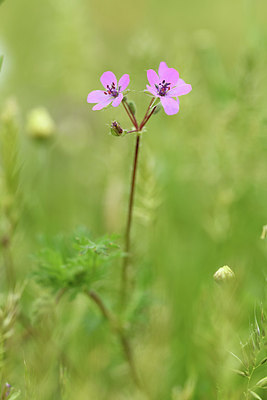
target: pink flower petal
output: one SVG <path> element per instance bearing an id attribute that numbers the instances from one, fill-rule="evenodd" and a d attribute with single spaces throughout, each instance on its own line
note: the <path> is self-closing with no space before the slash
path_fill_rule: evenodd
<path id="1" fill-rule="evenodd" d="M 100 80 L 105 89 L 107 88 L 107 84 L 108 85 L 110 86 L 113 82 L 117 87 L 117 81 L 116 77 L 114 73 L 110 71 L 106 71 L 108 72 L 104 72 L 101 77 Z"/>
<path id="2" fill-rule="evenodd" d="M 159 83 L 159 78 L 157 74 L 154 70 L 150 69 L 148 70 L 147 71 L 147 78 L 151 86 L 154 87 L 154 85 Z"/>
<path id="3" fill-rule="evenodd" d="M 179 109 L 179 100 L 175 100 L 169 97 L 161 97 L 161 102 L 165 112 L 168 115 L 172 115 L 178 113 Z"/>
<path id="4" fill-rule="evenodd" d="M 178 82 L 177 86 L 169 91 L 168 94 L 169 97 L 177 97 L 179 96 L 188 94 L 192 89 L 191 85 L 190 84 L 186 84 L 182 79 L 179 79 Z"/>
<path id="5" fill-rule="evenodd" d="M 112 106 L 115 107 L 119 106 L 119 105 L 121 102 L 123 98 L 123 94 L 121 93 L 119 93 L 119 94 L 115 99 L 114 101 L 113 99 Z"/>
<path id="6" fill-rule="evenodd" d="M 128 86 L 130 81 L 129 75 L 128 74 L 124 74 L 120 79 L 118 85 L 119 89 L 121 92 L 125 90 Z"/>
<path id="7" fill-rule="evenodd" d="M 107 106 L 111 103 L 112 99 L 113 98 L 109 98 L 107 101 L 96 104 L 96 105 L 91 109 L 95 111 L 96 110 L 100 110 Z"/>
<path id="8" fill-rule="evenodd" d="M 168 69 L 164 69 L 160 75 L 160 81 L 161 81 L 165 80 L 166 82 L 171 84 L 171 87 L 175 86 L 177 83 L 179 78 L 179 74 L 178 71 L 173 68 L 166 68 Z"/>
<path id="9" fill-rule="evenodd" d="M 98 103 L 106 100 L 107 99 L 107 95 L 104 94 L 104 91 L 100 90 L 94 90 L 88 94 L 87 101 L 89 103 Z"/>
<path id="10" fill-rule="evenodd" d="M 158 98 L 157 92 L 155 88 L 148 85 L 146 86 L 148 91 L 155 96 L 157 96 Z"/>
<path id="11" fill-rule="evenodd" d="M 158 72 L 159 74 L 160 77 L 167 68 L 168 70 L 168 67 L 166 63 L 167 62 L 161 62 L 159 66 Z"/>

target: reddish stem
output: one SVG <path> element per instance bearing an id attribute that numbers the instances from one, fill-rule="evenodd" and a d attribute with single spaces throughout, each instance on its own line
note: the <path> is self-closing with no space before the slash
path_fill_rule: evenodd
<path id="1" fill-rule="evenodd" d="M 144 125 L 145 125 L 147 116 L 149 112 L 150 108 L 153 103 L 155 99 L 154 96 L 149 104 L 148 108 L 141 123 L 139 127 L 139 130 L 141 130 Z"/>
<path id="2" fill-rule="evenodd" d="M 150 113 L 143 122 L 140 126 L 139 130 L 140 129 L 141 130 L 145 125 L 148 121 L 156 109 L 156 107 L 155 105 Z"/>
<path id="3" fill-rule="evenodd" d="M 127 224 L 126 228 L 125 237 L 125 253 L 126 253 L 123 264 L 122 269 L 121 295 L 122 302 L 124 302 L 126 295 L 128 287 L 128 273 L 130 256 L 131 238 L 131 231 L 133 210 L 134 198 L 136 179 L 136 175 L 138 162 L 138 158 L 140 143 L 141 136 L 137 133 L 136 140 L 135 152 L 134 156 L 130 194 L 128 210 Z M 152 98 L 144 117 L 140 125 L 139 126 L 133 113 L 129 108 L 127 101 L 123 102 L 123 105 L 129 117 L 133 123 L 136 129 L 129 132 L 140 132 L 149 119 L 152 115 L 156 108 L 156 105 L 151 111 L 151 106 L 156 98 Z"/>
<path id="4" fill-rule="evenodd" d="M 141 137 L 138 133 L 136 137 L 136 142 L 134 158 L 132 174 L 131 186 L 129 202 L 128 213 L 127 224 L 125 236 L 125 251 L 126 255 L 124 259 L 122 271 L 122 291 L 121 289 L 122 296 L 122 300 L 124 300 L 126 295 L 128 279 L 128 270 L 130 255 L 129 256 L 131 242 L 130 241 L 130 237 L 132 221 L 133 207 L 134 197 L 136 178 L 137 167 L 139 150 L 140 146 L 140 139 Z"/>
<path id="5" fill-rule="evenodd" d="M 136 125 L 134 120 L 132 116 L 132 112 L 131 114 L 130 112 L 126 106 L 125 102 L 123 100 L 122 102 L 123 106 L 125 109 L 125 110 L 129 117 L 133 125 L 137 128 L 138 128 Z"/>
<path id="6" fill-rule="evenodd" d="M 135 115 L 129 106 L 128 101 L 127 103 L 127 99 L 125 102 L 129 112 L 130 112 L 131 115 L 133 119 L 135 128 L 138 130 L 138 123 L 136 119 Z"/>

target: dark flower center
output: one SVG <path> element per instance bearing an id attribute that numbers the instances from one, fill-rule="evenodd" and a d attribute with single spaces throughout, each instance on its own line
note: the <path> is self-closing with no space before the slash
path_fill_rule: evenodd
<path id="1" fill-rule="evenodd" d="M 167 83 L 164 79 L 162 82 L 157 85 L 156 83 L 155 86 L 157 90 L 158 95 L 161 96 L 165 96 L 170 89 L 170 87 L 171 83 Z"/>
<path id="2" fill-rule="evenodd" d="M 109 85 L 107 85 L 107 91 L 104 92 L 105 95 L 110 95 L 115 98 L 119 95 L 119 90 L 117 90 L 114 82 L 112 82 L 111 86 Z"/>

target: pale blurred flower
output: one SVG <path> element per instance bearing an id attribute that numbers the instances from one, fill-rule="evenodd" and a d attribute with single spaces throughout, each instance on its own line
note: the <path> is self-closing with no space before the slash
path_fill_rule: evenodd
<path id="1" fill-rule="evenodd" d="M 39 139 L 47 139 L 54 135 L 55 131 L 55 125 L 53 120 L 49 113 L 45 108 L 41 107 L 31 110 L 28 115 L 27 126 L 27 130 L 29 135 L 34 138 Z"/>

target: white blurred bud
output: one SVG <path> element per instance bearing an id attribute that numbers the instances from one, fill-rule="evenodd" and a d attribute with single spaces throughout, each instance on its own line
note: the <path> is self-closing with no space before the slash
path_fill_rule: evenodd
<path id="1" fill-rule="evenodd" d="M 29 134 L 32 138 L 41 139 L 47 139 L 54 135 L 55 131 L 55 125 L 53 120 L 48 112 L 45 108 L 36 108 L 30 111 L 28 115 L 27 128 L 27 130 Z"/>
<path id="2" fill-rule="evenodd" d="M 217 270 L 214 274 L 213 277 L 215 281 L 219 283 L 233 280 L 235 277 L 235 275 L 231 268 L 229 266 L 225 265 Z"/>

